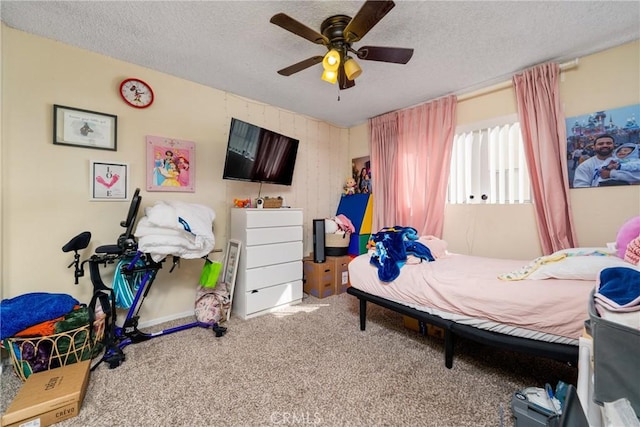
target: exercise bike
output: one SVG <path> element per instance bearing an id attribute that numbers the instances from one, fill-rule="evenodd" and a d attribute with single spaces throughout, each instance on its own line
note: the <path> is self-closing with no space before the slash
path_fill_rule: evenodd
<path id="1" fill-rule="evenodd" d="M 91 305 L 99 301 L 104 312 L 111 321 L 105 327 L 105 352 L 100 361 L 90 369 L 94 370 L 103 361 L 108 363 L 110 369 L 117 367 L 126 359 L 122 349 L 128 345 L 138 343 L 169 334 L 197 327 L 211 328 L 217 337 L 222 337 L 228 330 L 217 323 L 206 323 L 197 321 L 151 333 L 138 330 L 139 312 L 165 259 L 158 262 L 154 261 L 151 256 L 139 250 L 133 231 L 141 201 L 140 190 L 136 188 L 126 219 L 119 224 L 126 229 L 118 238 L 116 244 L 98 246 L 91 257 L 82 261 L 79 251 L 88 247 L 92 234 L 87 231 L 80 233 L 63 246 L 63 252 L 74 252 L 74 260 L 67 268 L 74 267 L 75 284 L 79 284 L 79 278 L 84 276 L 86 263 L 88 264 L 90 277 L 93 287 L 93 296 Z M 135 283 L 135 293 L 122 326 L 116 325 L 116 301 L 114 289 L 104 284 L 100 272 L 100 267 L 115 263 L 120 266 L 118 273 L 127 278 L 126 283 Z M 170 272 L 178 265 L 180 258 L 173 255 L 173 263 Z"/>

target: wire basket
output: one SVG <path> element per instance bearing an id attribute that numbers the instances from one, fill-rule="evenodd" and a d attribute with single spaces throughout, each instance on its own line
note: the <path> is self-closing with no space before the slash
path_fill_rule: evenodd
<path id="1" fill-rule="evenodd" d="M 281 208 L 283 203 L 283 199 L 280 197 L 275 198 L 265 197 L 263 201 L 264 205 L 264 208 Z"/>
<path id="2" fill-rule="evenodd" d="M 90 333 L 91 324 L 87 324 L 78 328 L 47 336 L 33 337 L 12 337 L 4 339 L 2 343 L 5 349 L 9 352 L 15 373 L 24 381 L 33 373 L 49 370 L 95 357 L 101 348 L 101 343 L 104 336 L 106 315 L 94 320 L 93 327 L 93 334 Z"/>

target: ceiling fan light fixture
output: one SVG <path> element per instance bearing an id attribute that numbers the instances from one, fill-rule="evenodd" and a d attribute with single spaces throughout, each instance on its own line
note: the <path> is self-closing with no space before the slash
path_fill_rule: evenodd
<path id="1" fill-rule="evenodd" d="M 362 70 L 358 63 L 352 57 L 347 57 L 344 63 L 344 70 L 346 75 L 349 80 L 354 80 L 362 74 Z"/>
<path id="2" fill-rule="evenodd" d="M 337 69 L 336 71 L 328 70 L 324 70 L 322 74 L 322 80 L 323 80 L 332 84 L 334 84 L 337 82 L 338 74 Z"/>
<path id="3" fill-rule="evenodd" d="M 340 64 L 340 53 L 335 49 L 330 49 L 324 57 L 322 63 L 325 71 L 332 71 L 336 72 Z"/>

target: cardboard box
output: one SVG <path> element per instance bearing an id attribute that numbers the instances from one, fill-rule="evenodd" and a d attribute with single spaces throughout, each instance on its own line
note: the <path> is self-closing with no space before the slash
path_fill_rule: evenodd
<path id="1" fill-rule="evenodd" d="M 29 376 L 2 417 L 2 427 L 34 426 L 45 427 L 78 415 L 81 407 L 89 380 L 91 360 L 87 360 L 46 371 L 35 373 Z"/>
<path id="2" fill-rule="evenodd" d="M 346 292 L 346 289 L 350 286 L 348 270 L 348 265 L 351 260 L 351 257 L 347 255 L 343 256 L 335 257 L 327 256 L 326 258 L 327 262 L 332 263 L 334 272 L 334 283 L 335 289 L 334 293 L 337 295 Z"/>
<path id="3" fill-rule="evenodd" d="M 423 335 L 434 337 L 440 339 L 444 339 L 445 332 L 443 328 L 423 322 L 413 318 L 407 316 L 403 316 L 403 325 L 407 328 L 418 332 Z"/>
<path id="4" fill-rule="evenodd" d="M 303 259 L 303 266 L 304 281 L 303 290 L 304 292 L 317 298 L 324 298 L 335 294 L 333 263 L 327 261 L 323 263 L 316 263 L 309 259 Z"/>

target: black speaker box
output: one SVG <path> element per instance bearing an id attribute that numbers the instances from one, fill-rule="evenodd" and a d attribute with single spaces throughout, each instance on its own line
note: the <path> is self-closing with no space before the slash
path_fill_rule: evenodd
<path id="1" fill-rule="evenodd" d="M 313 219 L 313 259 L 315 263 L 324 263 L 326 259 L 325 250 L 325 224 L 324 219 Z"/>

